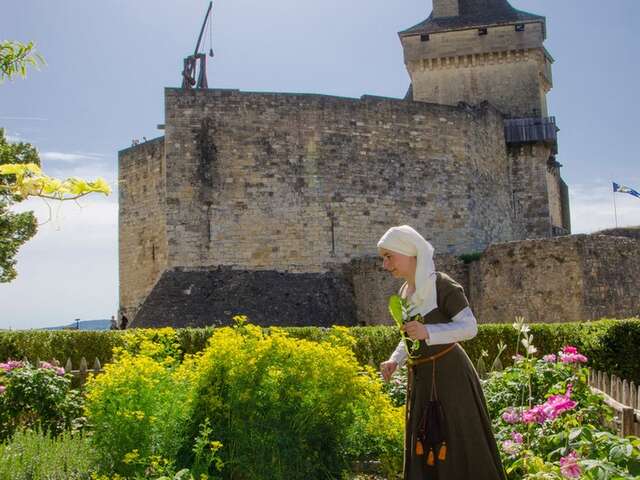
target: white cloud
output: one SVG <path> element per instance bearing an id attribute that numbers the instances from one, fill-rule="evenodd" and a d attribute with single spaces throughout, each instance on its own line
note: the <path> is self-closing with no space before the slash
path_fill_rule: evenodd
<path id="1" fill-rule="evenodd" d="M 103 159 L 104 155 L 92 153 L 74 153 L 52 152 L 42 152 L 38 155 L 40 155 L 41 160 L 46 160 L 60 162 L 68 162 L 70 163 L 86 161 L 99 161 Z"/>
<path id="2" fill-rule="evenodd" d="M 11 116 L 0 116 L 0 120 L 10 120 L 31 121 L 45 121 L 49 120 L 47 118 L 39 117 L 31 117 Z"/>
<path id="3" fill-rule="evenodd" d="M 98 197 L 87 197 L 81 208 L 72 202 L 51 202 L 53 215 L 50 219 L 49 209 L 44 202 L 34 199 L 19 204 L 15 210 L 34 210 L 40 222 L 51 220 L 40 227 L 35 237 L 22 247 L 17 258 L 18 277 L 10 284 L 0 284 L 0 302 L 2 309 L 0 316 L 0 328 L 33 328 L 69 324 L 76 318 L 85 319 L 107 319 L 116 313 L 118 302 L 118 249 L 117 240 L 118 218 L 118 205 Z"/>

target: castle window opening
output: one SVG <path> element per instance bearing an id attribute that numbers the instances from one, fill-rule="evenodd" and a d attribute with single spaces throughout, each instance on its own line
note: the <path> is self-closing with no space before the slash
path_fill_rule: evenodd
<path id="1" fill-rule="evenodd" d="M 430 39 L 430 38 L 429 34 L 421 34 L 420 36 L 420 40 L 423 42 L 429 41 Z"/>
<path id="2" fill-rule="evenodd" d="M 478 34 L 481 36 L 489 34 L 487 28 L 479 28 L 478 30 Z"/>
<path id="3" fill-rule="evenodd" d="M 517 32 L 521 32 L 525 31 L 525 24 L 516 24 L 515 27 L 515 31 Z"/>

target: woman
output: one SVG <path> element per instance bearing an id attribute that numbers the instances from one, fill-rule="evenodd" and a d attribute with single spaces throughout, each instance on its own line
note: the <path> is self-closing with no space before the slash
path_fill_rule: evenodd
<path id="1" fill-rule="evenodd" d="M 402 328 L 408 338 L 420 341 L 418 349 L 409 356 L 404 341 L 400 342 L 390 358 L 379 366 L 384 378 L 387 382 L 397 368 L 407 362 L 409 374 L 407 396 L 404 471 L 404 480 L 501 480 L 505 478 L 481 386 L 476 371 L 462 347 L 456 343 L 475 337 L 478 323 L 470 309 L 462 287 L 445 274 L 435 271 L 433 260 L 433 247 L 409 225 L 390 228 L 378 242 L 379 252 L 383 259 L 383 268 L 397 278 L 406 280 L 399 294 L 413 306 L 409 316 L 422 315 L 417 319 L 404 324 Z"/>

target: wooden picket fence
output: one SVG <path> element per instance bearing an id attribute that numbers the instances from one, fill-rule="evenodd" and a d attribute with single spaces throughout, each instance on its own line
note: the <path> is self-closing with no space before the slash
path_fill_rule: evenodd
<path id="1" fill-rule="evenodd" d="M 636 386 L 634 382 L 630 382 L 619 377 L 598 371 L 590 370 L 589 375 L 589 384 L 594 392 L 603 395 L 605 403 L 611 407 L 614 411 L 614 415 L 613 426 L 621 436 L 633 435 L 640 436 L 640 386 Z"/>
<path id="2" fill-rule="evenodd" d="M 92 368 L 89 369 L 87 360 L 83 357 L 82 357 L 77 369 L 74 370 L 71 358 L 68 358 L 65 364 L 64 369 L 65 373 L 73 375 L 72 383 L 73 387 L 77 388 L 81 386 L 86 382 L 89 373 L 102 373 L 102 367 L 99 359 L 95 358 Z M 50 363 L 59 368 L 61 364 L 57 359 L 53 358 Z M 37 360 L 34 364 L 25 358 L 24 361 L 32 364 L 33 365 L 40 365 L 40 360 Z"/>

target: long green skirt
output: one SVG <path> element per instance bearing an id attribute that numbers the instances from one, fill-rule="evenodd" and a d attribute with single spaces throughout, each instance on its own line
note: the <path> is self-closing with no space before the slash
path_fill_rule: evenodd
<path id="1" fill-rule="evenodd" d="M 445 461 L 439 461 L 436 454 L 435 465 L 431 466 L 427 465 L 427 451 L 422 455 L 416 454 L 416 445 L 418 428 L 428 402 L 431 397 L 433 361 L 409 367 L 405 445 L 404 480 L 504 480 L 505 476 L 499 455 L 484 397 L 476 371 L 463 348 L 458 345 L 449 352 L 436 360 L 435 369 L 436 392 L 444 411 L 447 439 L 447 452 Z"/>

